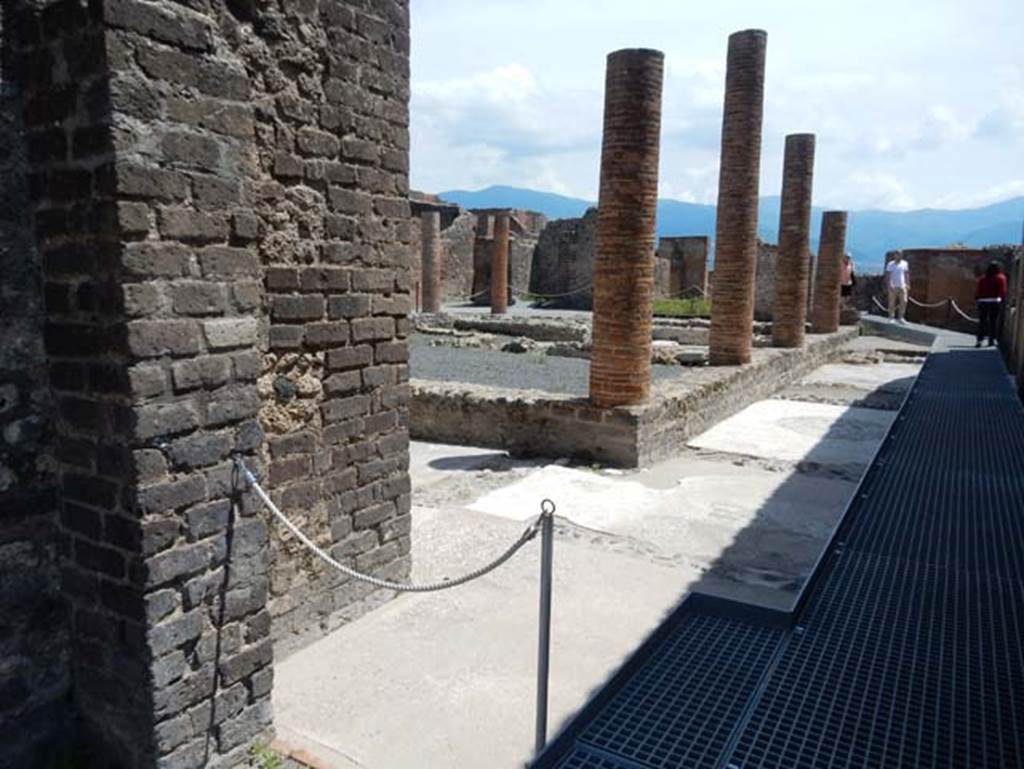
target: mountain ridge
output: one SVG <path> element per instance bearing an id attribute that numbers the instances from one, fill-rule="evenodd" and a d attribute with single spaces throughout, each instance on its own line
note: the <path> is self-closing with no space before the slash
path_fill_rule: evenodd
<path id="1" fill-rule="evenodd" d="M 947 209 L 925 208 L 912 211 L 888 211 L 877 209 L 851 210 L 847 245 L 862 270 L 880 269 L 887 251 L 900 248 L 941 247 L 956 243 L 972 246 L 980 246 L 1007 243 L 1021 243 L 1024 218 L 1024 196 L 980 207 L 967 209 Z M 552 219 L 578 217 L 597 202 L 537 190 L 497 185 L 475 191 L 453 190 L 438 193 L 439 197 L 467 208 L 515 208 L 539 211 Z M 706 235 L 714 239 L 716 206 L 658 198 L 658 237 L 678 235 Z M 777 242 L 780 197 L 766 196 L 759 200 L 759 237 L 770 242 Z M 816 250 L 823 208 L 812 208 L 812 249 Z"/>

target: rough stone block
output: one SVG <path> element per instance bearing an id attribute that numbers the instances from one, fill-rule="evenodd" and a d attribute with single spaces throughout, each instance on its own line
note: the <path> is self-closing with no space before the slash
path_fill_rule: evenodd
<path id="1" fill-rule="evenodd" d="M 146 241 L 127 244 L 124 249 L 123 266 L 128 276 L 142 279 L 159 278 L 175 278 L 185 275 L 188 267 L 189 251 L 186 247 L 176 243 Z"/>
<path id="2" fill-rule="evenodd" d="M 203 628 L 203 618 L 200 612 L 194 611 L 183 615 L 175 617 L 155 625 L 149 631 L 148 638 L 151 652 L 156 658 L 192 640 L 198 638 Z"/>
<path id="3" fill-rule="evenodd" d="M 202 325 L 208 346 L 213 350 L 217 350 L 250 346 L 257 344 L 259 325 L 255 318 L 232 318 L 206 321 Z"/>
<path id="4" fill-rule="evenodd" d="M 259 260 L 258 255 L 244 248 L 221 246 L 209 246 L 199 251 L 199 258 L 203 276 L 211 279 L 224 278 L 231 279 L 256 277 L 259 273 Z"/>
<path id="5" fill-rule="evenodd" d="M 172 367 L 171 371 L 175 390 L 180 392 L 203 387 L 208 389 L 218 387 L 229 381 L 231 376 L 231 359 L 225 355 L 216 356 L 207 356 L 176 362 Z"/>
<path id="6" fill-rule="evenodd" d="M 198 325 L 194 321 L 178 320 L 138 320 L 127 323 L 127 336 L 129 353 L 142 358 L 158 357 L 166 355 L 186 355 L 198 353 L 201 347 Z"/>
<path id="7" fill-rule="evenodd" d="M 188 282 L 178 284 L 172 287 L 171 292 L 173 309 L 177 313 L 185 315 L 213 315 L 225 312 L 227 305 L 226 292 L 224 287 L 220 284 L 205 282 Z"/>
<path id="8" fill-rule="evenodd" d="M 161 208 L 158 212 L 158 221 L 161 234 L 165 237 L 183 241 L 207 242 L 227 240 L 230 233 L 230 224 L 227 216 L 223 214 L 215 214 L 183 208 Z"/>
<path id="9" fill-rule="evenodd" d="M 206 494 L 205 479 L 200 475 L 191 475 L 182 479 L 143 487 L 137 491 L 137 501 L 139 512 L 144 515 L 168 512 L 188 506 L 204 499 Z"/>
<path id="10" fill-rule="evenodd" d="M 271 318 L 276 321 L 299 321 L 318 320 L 323 317 L 325 308 L 324 298 L 320 296 L 311 296 L 273 295 L 271 299 Z"/>
<path id="11" fill-rule="evenodd" d="M 154 556 L 148 559 L 145 564 L 146 576 L 146 586 L 151 587 L 156 587 L 186 576 L 194 575 L 206 569 L 210 562 L 210 550 L 204 542 L 191 545 L 181 546 Z"/>
<path id="12" fill-rule="evenodd" d="M 188 401 L 179 403 L 160 403 L 141 406 L 136 411 L 136 420 L 134 428 L 134 433 L 136 437 L 144 440 L 160 436 L 167 436 L 188 431 L 198 426 L 199 419 L 194 405 Z"/>
<path id="13" fill-rule="evenodd" d="M 351 320 L 352 340 L 358 342 L 387 339 L 392 339 L 395 335 L 395 328 L 394 319 L 387 317 L 381 318 L 366 318 Z"/>
<path id="14" fill-rule="evenodd" d="M 105 0 L 104 9 L 104 18 L 110 25 L 133 31 L 160 41 L 191 49 L 203 51 L 208 50 L 212 47 L 212 38 L 209 22 L 183 7 L 156 3 L 143 0 Z"/>

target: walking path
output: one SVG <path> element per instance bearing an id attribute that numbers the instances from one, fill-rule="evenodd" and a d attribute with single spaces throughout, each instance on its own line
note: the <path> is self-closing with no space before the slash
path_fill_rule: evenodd
<path id="1" fill-rule="evenodd" d="M 571 769 L 769 769 L 912 767 L 1004 768 L 1024 766 L 1024 411 L 996 350 L 971 350 L 972 340 L 944 333 L 793 611 L 776 611 L 692 593 L 574 719 L 533 767 Z"/>

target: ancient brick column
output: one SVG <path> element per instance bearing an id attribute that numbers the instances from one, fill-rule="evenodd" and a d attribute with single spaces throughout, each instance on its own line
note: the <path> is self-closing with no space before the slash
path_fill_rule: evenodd
<path id="1" fill-rule="evenodd" d="M 423 312 L 430 313 L 440 312 L 442 301 L 442 248 L 440 230 L 440 211 L 424 211 L 421 215 L 422 276 L 421 283 Z"/>
<path id="2" fill-rule="evenodd" d="M 823 216 L 811 313 L 812 333 L 819 334 L 836 332 L 839 327 L 841 274 L 847 227 L 847 213 L 843 211 L 827 211 Z"/>
<path id="3" fill-rule="evenodd" d="M 502 213 L 495 216 L 494 231 L 490 275 L 490 286 L 491 310 L 492 314 L 503 314 L 507 312 L 508 302 L 508 274 L 509 234 L 510 224 L 508 214 Z"/>
<path id="4" fill-rule="evenodd" d="M 776 268 L 772 333 L 773 345 L 777 347 L 799 347 L 804 341 L 810 262 L 810 227 L 815 139 L 814 134 L 794 134 L 786 137 L 780 216 L 778 254 Z"/>
<path id="5" fill-rule="evenodd" d="M 644 49 L 625 49 L 609 54 L 607 64 L 604 121 L 596 253 L 594 268 L 593 349 L 590 372 L 590 400 L 595 406 L 606 407 L 642 403 L 648 398 L 650 386 L 652 307 L 654 287 L 654 253 L 663 70 L 663 53 Z"/>
<path id="6" fill-rule="evenodd" d="M 747 30 L 731 34 L 729 41 L 722 137 L 716 230 L 715 261 L 710 338 L 710 362 L 714 365 L 744 364 L 751 360 L 756 272 L 759 172 L 762 126 L 765 59 L 767 36 L 762 30 Z"/>

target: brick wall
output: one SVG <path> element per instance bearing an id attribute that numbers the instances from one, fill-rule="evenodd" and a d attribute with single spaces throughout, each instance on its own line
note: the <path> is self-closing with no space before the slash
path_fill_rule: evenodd
<path id="1" fill-rule="evenodd" d="M 400 0 L 365 2 L 172 3 L 143 0 L 61 0 L 56 3 L 4 5 L 4 57 L 20 61 L 14 88 L 5 87 L 2 131 L 25 129 L 26 152 L 0 158 L 25 170 L 33 216 L 31 236 L 4 223 L 0 243 L 13 267 L 18 322 L 4 328 L 26 344 L 24 358 L 4 357 L 3 402 L 4 436 L 27 435 L 22 448 L 0 454 L 9 493 L 43 500 L 36 516 L 2 513 L 0 552 L 40 596 L 33 618 L 15 615 L 17 645 L 45 631 L 47 662 L 21 661 L 3 636 L 0 661 L 18 671 L 0 702 L 26 716 L 47 709 L 63 690 L 60 620 L 47 615 L 53 583 L 45 499 L 51 476 L 58 483 L 59 515 L 55 541 L 69 633 L 72 699 L 88 760 L 127 766 L 234 766 L 245 761 L 250 743 L 269 735 L 273 638 L 304 638 L 358 612 L 369 593 L 326 572 L 272 529 L 251 494 L 241 492 L 230 458 L 240 454 L 261 475 L 281 506 L 338 557 L 364 570 L 399 578 L 409 573 L 408 393 L 405 340 L 411 281 L 408 254 L 408 6 Z M 0 764 L 40 766 L 8 742 L 3 743 Z M 55 462 L 49 473 L 42 413 L 51 414 Z M 31 254 L 33 244 L 42 273 L 45 320 Z M 7 35 L 9 7 L 18 18 Z"/>
<path id="2" fill-rule="evenodd" d="M 47 756 L 59 751 L 67 727 L 65 695 L 69 685 L 66 623 L 59 597 L 59 577 L 53 532 L 56 498 L 50 415 L 53 410 L 47 387 L 46 359 L 43 340 L 44 314 L 40 269 L 33 242 L 26 163 L 30 152 L 37 158 L 44 150 L 43 142 L 34 140 L 32 150 L 26 145 L 22 80 L 14 68 L 27 65 L 16 46 L 27 44 L 12 5 L 4 4 L 0 14 L 0 217 L 0 465 L 0 764 L 7 766 L 46 766 Z"/>

